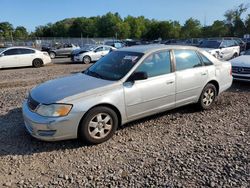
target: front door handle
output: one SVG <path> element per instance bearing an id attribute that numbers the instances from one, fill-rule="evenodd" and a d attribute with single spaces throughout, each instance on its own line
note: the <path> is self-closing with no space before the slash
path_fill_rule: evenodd
<path id="1" fill-rule="evenodd" d="M 205 72 L 200 74 L 204 76 L 208 74 Z"/>

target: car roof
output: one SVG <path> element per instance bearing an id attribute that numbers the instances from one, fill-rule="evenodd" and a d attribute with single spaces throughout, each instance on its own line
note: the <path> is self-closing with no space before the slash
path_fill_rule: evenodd
<path id="1" fill-rule="evenodd" d="M 13 47 L 7 47 L 6 50 L 13 49 L 21 48 L 24 49 L 36 50 L 36 49 L 28 47 L 20 46 L 17 46 Z"/>
<path id="2" fill-rule="evenodd" d="M 122 48 L 117 51 L 128 51 L 142 53 L 146 53 L 144 54 L 160 50 L 164 50 L 177 49 L 186 49 L 199 50 L 199 48 L 191 46 L 179 45 L 170 45 L 159 44 L 155 45 L 140 45 L 128 47 Z"/>

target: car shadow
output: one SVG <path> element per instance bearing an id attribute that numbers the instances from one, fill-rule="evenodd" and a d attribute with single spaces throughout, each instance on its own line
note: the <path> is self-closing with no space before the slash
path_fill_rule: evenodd
<path id="1" fill-rule="evenodd" d="M 31 155 L 35 153 L 47 152 L 51 151 L 78 148 L 86 145 L 78 140 L 74 140 L 55 142 L 48 142 L 40 141 L 30 136 L 26 130 L 24 126 L 24 121 L 23 121 L 21 108 L 11 109 L 7 114 L 0 116 L 0 156 L 13 155 Z"/>

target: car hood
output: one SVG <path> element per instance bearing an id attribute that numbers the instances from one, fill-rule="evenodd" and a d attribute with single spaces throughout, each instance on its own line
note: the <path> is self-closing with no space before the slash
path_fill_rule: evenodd
<path id="1" fill-rule="evenodd" d="M 73 75 L 56 79 L 55 80 L 51 80 L 39 85 L 31 90 L 30 94 L 32 98 L 40 103 L 47 104 L 49 104 L 59 102 L 63 102 L 63 99 L 68 98 L 75 95 L 81 94 L 85 92 L 89 92 L 93 94 L 95 93 L 94 90 L 97 92 L 99 88 L 105 87 L 115 82 L 113 81 L 103 80 L 80 73 Z"/>
<path id="2" fill-rule="evenodd" d="M 240 56 L 229 61 L 232 63 L 232 66 L 239 66 L 246 67 L 250 67 L 250 55 L 244 55 Z"/>

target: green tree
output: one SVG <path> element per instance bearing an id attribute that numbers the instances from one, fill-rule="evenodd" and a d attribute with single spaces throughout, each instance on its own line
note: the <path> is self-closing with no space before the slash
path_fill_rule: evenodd
<path id="1" fill-rule="evenodd" d="M 8 22 L 1 22 L 0 25 L 0 38 L 2 38 L 8 40 L 12 39 L 12 37 L 14 30 L 13 25 Z"/>
<path id="2" fill-rule="evenodd" d="M 248 15 L 245 22 L 246 29 L 246 33 L 250 34 L 250 14 L 248 14 Z"/>
<path id="3" fill-rule="evenodd" d="M 215 21 L 214 22 L 210 28 L 209 33 L 210 31 L 210 37 L 224 37 L 230 35 L 229 32 L 229 28 L 225 25 L 226 24 L 222 21 L 217 20 Z"/>
<path id="4" fill-rule="evenodd" d="M 241 17 L 243 13 L 247 11 L 248 7 L 248 5 L 240 4 L 237 8 L 228 10 L 224 15 L 226 19 L 226 23 L 228 28 L 229 28 L 230 32 L 231 35 L 235 36 L 242 37 L 246 30 L 246 28 L 243 21 Z"/>
<path id="5" fill-rule="evenodd" d="M 197 38 L 201 36 L 202 27 L 201 26 L 200 21 L 192 18 L 191 18 L 187 20 L 184 25 L 181 29 L 181 37 L 184 38 Z"/>
<path id="6" fill-rule="evenodd" d="M 29 35 L 29 34 L 26 29 L 26 28 L 22 26 L 17 26 L 19 27 L 16 27 L 13 35 L 14 39 L 23 39 L 21 40 L 26 39 L 27 39 Z"/>

